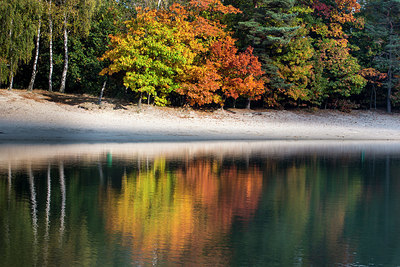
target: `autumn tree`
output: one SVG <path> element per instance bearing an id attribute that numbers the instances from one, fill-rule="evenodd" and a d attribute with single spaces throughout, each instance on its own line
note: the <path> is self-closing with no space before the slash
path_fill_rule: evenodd
<path id="1" fill-rule="evenodd" d="M 222 90 L 224 97 L 231 97 L 236 100 L 240 95 L 248 99 L 248 103 L 247 108 L 250 109 L 251 100 L 258 100 L 265 92 L 264 80 L 261 78 L 264 73 L 261 69 L 261 64 L 256 56 L 253 55 L 253 48 L 250 47 L 244 52 L 239 53 L 234 43 L 234 39 L 229 37 L 221 41 L 214 43 L 210 50 L 211 52 L 210 60 L 214 65 L 217 72 L 221 77 Z"/>
<path id="2" fill-rule="evenodd" d="M 359 94 L 364 87 L 366 83 L 365 79 L 360 75 L 361 67 L 355 57 L 351 55 L 352 47 L 349 43 L 349 37 L 352 27 L 362 27 L 363 22 L 362 19 L 358 19 L 353 15 L 360 10 L 360 5 L 354 0 L 337 0 L 333 1 L 323 0 L 318 0 L 311 3 L 307 1 L 304 5 L 312 7 L 314 11 L 308 22 L 311 26 L 310 36 L 314 39 L 313 45 L 316 52 L 314 58 L 315 73 L 312 85 L 312 90 L 318 97 L 314 100 L 320 102 L 327 100 L 336 105 L 339 98 L 345 98 L 355 94 Z"/>
<path id="3" fill-rule="evenodd" d="M 137 18 L 126 22 L 127 33 L 111 37 L 111 49 L 105 53 L 102 59 L 112 61 L 109 66 L 100 73 L 110 75 L 120 72 L 124 72 L 124 85 L 139 94 L 146 93 L 148 101 L 151 96 L 157 105 L 164 105 L 168 103 L 168 99 L 173 93 L 182 95 L 190 105 L 202 105 L 214 103 L 222 105 L 224 101 L 224 96 L 239 97 L 238 91 L 242 90 L 241 94 L 253 99 L 259 97 L 263 88 L 263 83 L 259 80 L 262 74 L 257 58 L 253 56 L 251 49 L 242 54 L 238 53 L 233 40 L 220 20 L 226 13 L 240 12 L 232 7 L 222 5 L 219 1 L 211 0 L 207 1 L 193 1 L 186 7 L 175 3 L 167 10 L 149 10 L 138 9 Z M 224 48 L 224 52 L 218 52 L 218 48 Z"/>
<path id="4" fill-rule="evenodd" d="M 138 9 L 138 13 L 136 18 L 126 22 L 127 33 L 120 35 L 111 37 L 111 45 L 112 49 L 106 52 L 102 58 L 104 60 L 109 59 L 112 63 L 100 73 L 111 75 L 121 71 L 125 73 L 124 78 L 124 85 L 134 91 L 140 93 L 139 105 L 141 103 L 142 93 L 146 93 L 148 101 L 152 96 L 156 104 L 161 105 L 168 104 L 167 96 L 178 87 L 177 75 L 183 75 L 185 67 L 185 65 L 193 63 L 194 55 L 183 41 L 186 37 L 184 31 L 179 31 L 162 22 L 166 14 L 164 11 Z M 181 21 L 183 27 L 189 28 L 186 22 Z"/>
<path id="5" fill-rule="evenodd" d="M 220 105 L 224 105 L 224 94 L 222 89 L 224 76 L 218 58 L 214 52 L 214 58 L 209 56 L 216 44 L 221 44 L 226 40 L 230 38 L 230 33 L 225 30 L 226 25 L 222 23 L 222 19 L 228 14 L 235 14 L 241 11 L 231 6 L 225 6 L 218 0 L 192 0 L 186 8 L 188 18 L 194 18 L 194 21 L 189 21 L 192 34 L 195 41 L 199 46 L 194 49 L 196 56 L 194 62 L 188 68 L 188 70 L 182 78 L 182 85 L 177 90 L 178 93 L 184 96 L 191 105 L 202 105 L 214 103 Z M 230 42 L 230 49 L 234 48 Z M 230 52 L 236 53 L 236 50 Z"/>

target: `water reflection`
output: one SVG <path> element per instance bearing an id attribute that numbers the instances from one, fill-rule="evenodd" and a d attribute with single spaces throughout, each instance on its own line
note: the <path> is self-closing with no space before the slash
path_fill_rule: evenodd
<path id="1" fill-rule="evenodd" d="M 123 244 L 131 247 L 132 257 L 135 264 L 145 264 L 150 258 L 152 263 L 181 262 L 189 261 L 202 265 L 206 264 L 221 265 L 229 261 L 231 256 L 226 247 L 220 245 L 221 240 L 227 239 L 233 220 L 237 217 L 247 221 L 254 213 L 257 207 L 262 188 L 262 174 L 256 166 L 252 166 L 245 170 L 241 170 L 234 166 L 223 166 L 220 160 L 203 158 L 187 160 L 174 167 L 170 166 L 165 158 L 160 158 L 151 163 L 146 162 L 138 168 L 123 175 L 121 189 L 117 190 L 109 187 L 105 194 L 104 206 L 107 230 L 112 233 L 122 235 Z"/>
<path id="2" fill-rule="evenodd" d="M 49 245 L 49 241 L 50 235 L 49 237 L 50 223 L 50 217 L 51 197 L 51 166 L 49 162 L 47 170 L 47 185 L 46 198 L 45 219 L 45 227 L 44 225 L 45 231 L 43 243 L 43 251 L 44 265 L 48 267 L 48 259 L 49 255 L 48 253 Z"/>
<path id="3" fill-rule="evenodd" d="M 353 255 L 356 247 L 343 238 L 347 216 L 352 216 L 362 190 L 360 181 L 361 177 L 359 169 L 354 167 L 359 163 L 354 162 L 349 169 L 350 159 L 325 160 L 315 157 L 301 157 L 283 161 L 275 160 L 269 161 L 265 171 L 268 186 L 265 187 L 259 212 L 246 232 L 242 234 L 235 234 L 234 240 L 241 243 L 245 250 L 238 252 L 236 261 L 247 265 L 261 264 L 266 261 L 279 266 L 289 266 L 297 263 L 308 266 L 323 266 L 338 263 L 346 265 L 354 262 Z"/>
<path id="4" fill-rule="evenodd" d="M 32 243 L 33 249 L 33 257 L 32 262 L 33 260 L 33 265 L 37 266 L 37 259 L 38 239 L 38 216 L 36 196 L 35 183 L 31 165 L 29 163 L 28 167 L 28 171 L 27 169 L 29 180 L 30 195 L 31 213 L 32 223 L 33 241 L 33 245 Z"/>
<path id="5" fill-rule="evenodd" d="M 65 212 L 66 198 L 65 179 L 64 170 L 64 166 L 63 162 L 60 162 L 59 165 L 59 173 L 60 183 L 61 199 L 61 203 L 60 222 L 60 241 L 61 243 L 64 234 L 65 228 Z"/>
<path id="6" fill-rule="evenodd" d="M 218 266 L 235 265 L 302 266 L 349 265 L 353 266 L 380 265 L 394 266 L 400 264 L 400 232 L 398 228 L 400 221 L 400 184 L 396 176 L 400 171 L 400 144 L 382 142 L 378 144 L 352 143 L 322 143 L 318 146 L 311 143 L 275 142 L 257 143 L 158 144 L 65 146 L 0 147 L 0 247 L 0 256 L 5 266 L 54 265 L 214 265 Z"/>

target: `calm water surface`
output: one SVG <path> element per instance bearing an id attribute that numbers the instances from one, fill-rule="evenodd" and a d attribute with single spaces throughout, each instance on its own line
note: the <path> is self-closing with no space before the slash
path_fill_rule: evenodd
<path id="1" fill-rule="evenodd" d="M 400 266 L 400 143 L 353 143 L 243 142 L 238 143 L 150 144 L 114 145 L 0 146 L 0 266 L 147 266 L 152 265 L 175 266 Z"/>

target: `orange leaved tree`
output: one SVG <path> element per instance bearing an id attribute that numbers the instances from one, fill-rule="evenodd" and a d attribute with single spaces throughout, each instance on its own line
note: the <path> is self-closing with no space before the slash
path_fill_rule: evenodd
<path id="1" fill-rule="evenodd" d="M 219 74 L 222 78 L 222 91 L 225 97 L 231 97 L 236 100 L 240 95 L 248 99 L 248 108 L 250 108 L 250 101 L 259 99 L 265 90 L 264 83 L 262 76 L 264 73 L 261 69 L 261 64 L 256 56 L 253 55 L 253 48 L 249 47 L 245 52 L 238 53 L 238 49 L 234 46 L 234 39 L 228 37 L 223 40 L 216 42 L 211 48 L 211 58 Z"/>
<path id="2" fill-rule="evenodd" d="M 262 73 L 260 64 L 250 48 L 243 53 L 239 53 L 229 32 L 225 30 L 226 26 L 220 21 L 225 14 L 241 12 L 232 6 L 225 6 L 218 0 L 196 0 L 191 2 L 186 6 L 175 4 L 165 10 L 148 10 L 139 9 L 136 18 L 126 22 L 127 33 L 116 36 L 111 36 L 110 50 L 105 53 L 102 58 L 112 63 L 100 73 L 111 75 L 118 72 L 123 72 L 125 86 L 141 94 L 145 91 L 149 97 L 153 97 L 155 104 L 162 105 L 167 104 L 169 99 L 177 94 L 184 96 L 187 103 L 199 106 L 212 103 L 222 105 L 226 96 L 235 98 L 242 96 L 251 99 L 258 99 L 264 90 L 264 85 L 261 79 Z"/>

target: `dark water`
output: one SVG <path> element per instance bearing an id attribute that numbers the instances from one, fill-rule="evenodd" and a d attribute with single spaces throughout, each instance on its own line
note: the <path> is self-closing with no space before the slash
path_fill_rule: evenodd
<path id="1" fill-rule="evenodd" d="M 185 144 L 159 145 L 144 144 L 137 146 L 93 146 L 0 147 L 0 224 L 0 266 L 147 266 L 152 265 L 175 266 L 400 266 L 400 146 L 396 144 L 322 144 L 317 145 L 290 143 L 241 143 L 237 144 Z"/>

